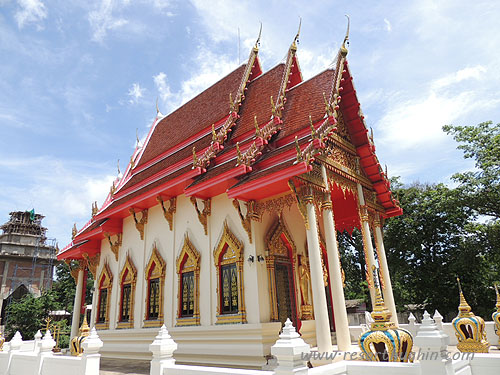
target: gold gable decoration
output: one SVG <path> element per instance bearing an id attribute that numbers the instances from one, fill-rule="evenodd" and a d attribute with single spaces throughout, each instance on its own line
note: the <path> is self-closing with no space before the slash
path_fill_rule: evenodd
<path id="1" fill-rule="evenodd" d="M 160 327 L 163 323 L 163 298 L 164 288 L 166 273 L 166 264 L 159 251 L 157 247 L 156 243 L 154 243 L 151 255 L 147 265 L 145 269 L 145 277 L 146 283 L 152 279 L 159 279 L 159 310 L 157 319 L 148 319 L 148 312 L 146 308 L 144 319 L 144 327 Z M 149 293 L 148 284 L 146 288 L 147 290 L 145 300 L 145 306 L 148 306 Z"/>
<path id="2" fill-rule="evenodd" d="M 216 324 L 223 324 L 246 323 L 246 313 L 244 296 L 243 273 L 244 258 L 243 255 L 243 243 L 238 240 L 231 231 L 228 226 L 227 221 L 225 221 L 222 235 L 216 248 L 213 253 L 217 277 L 217 319 Z M 221 305 L 222 297 L 221 272 L 221 266 L 228 264 L 236 264 L 237 278 L 236 288 L 238 296 L 238 314 L 223 314 Z"/>
<path id="3" fill-rule="evenodd" d="M 134 324 L 134 321 L 135 291 L 137 279 L 137 270 L 129 254 L 127 254 L 126 260 L 119 277 L 120 283 L 120 288 L 123 288 L 124 285 L 131 285 L 130 292 L 129 317 L 128 321 L 121 321 L 121 317 L 119 316 L 117 328 L 133 328 Z M 119 312 L 121 316 L 121 310 L 123 307 L 123 301 L 120 301 L 120 307 Z M 123 293 L 121 293 L 121 298 L 123 298 Z"/>
<path id="4" fill-rule="evenodd" d="M 176 269 L 178 277 L 178 297 L 177 326 L 183 326 L 200 325 L 199 294 L 200 259 L 200 255 L 190 240 L 186 232 L 183 246 L 179 255 L 176 261 Z M 182 309 L 181 303 L 182 301 L 182 274 L 185 272 L 192 272 L 194 273 L 194 310 L 192 316 L 186 317 L 182 317 L 181 313 Z"/>

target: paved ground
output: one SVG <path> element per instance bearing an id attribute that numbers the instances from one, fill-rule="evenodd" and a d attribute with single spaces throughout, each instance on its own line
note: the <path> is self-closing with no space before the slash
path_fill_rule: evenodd
<path id="1" fill-rule="evenodd" d="M 101 358 L 100 363 L 100 375 L 120 375 L 124 374 L 131 375 L 146 375 L 150 373 L 150 361 L 119 359 Z"/>

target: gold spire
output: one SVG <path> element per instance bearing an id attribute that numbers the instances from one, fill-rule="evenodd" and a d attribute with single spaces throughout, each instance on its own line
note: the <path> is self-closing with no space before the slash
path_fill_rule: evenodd
<path id="1" fill-rule="evenodd" d="M 500 314 L 500 294 L 498 289 L 498 285 L 496 283 L 494 284 L 497 300 L 496 299 L 496 304 L 497 312 L 499 312 Z"/>
<path id="2" fill-rule="evenodd" d="M 376 267 L 372 265 L 372 270 L 375 287 L 375 304 L 372 311 L 371 315 L 374 320 L 371 327 L 372 330 L 385 330 L 391 328 L 395 328 L 394 322 L 389 321 L 392 315 L 385 305 L 381 292 L 378 280 Z"/>
<path id="3" fill-rule="evenodd" d="M 460 280 L 457 276 L 457 280 L 460 294 L 460 304 L 458 308 L 459 312 L 459 317 L 468 317 L 473 315 L 471 312 L 471 308 L 468 304 L 465 298 L 461 287 Z"/>
<path id="4" fill-rule="evenodd" d="M 347 26 L 346 34 L 342 45 L 340 51 L 342 55 L 343 56 L 345 57 L 347 55 L 348 51 L 346 45 L 347 44 L 348 44 L 349 37 L 350 23 L 350 19 L 349 15 L 344 15 L 346 16 L 348 21 Z"/>
<path id="5" fill-rule="evenodd" d="M 79 330 L 79 335 L 82 336 L 88 336 L 90 331 L 90 329 L 88 325 L 86 317 L 86 312 L 84 315 L 84 318 L 81 326 Z"/>

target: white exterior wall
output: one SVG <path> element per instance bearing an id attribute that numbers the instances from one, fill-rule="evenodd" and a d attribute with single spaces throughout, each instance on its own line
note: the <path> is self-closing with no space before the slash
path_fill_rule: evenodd
<path id="1" fill-rule="evenodd" d="M 210 357 L 208 353 L 231 351 L 254 358 L 246 362 L 249 366 L 260 365 L 276 339 L 280 329 L 280 323 L 270 323 L 270 298 L 266 263 L 257 261 L 257 255 L 266 256 L 266 235 L 278 218 L 278 213 L 264 213 L 260 222 L 252 221 L 252 244 L 242 225 L 237 211 L 225 193 L 211 199 L 211 214 L 208 218 L 208 235 L 204 234 L 204 229 L 189 198 L 183 195 L 177 197 L 172 232 L 159 204 L 148 209 L 148 220 L 145 226 L 144 240 L 141 240 L 132 215 L 123 219 L 123 234 L 117 263 L 107 240 L 102 241 L 100 262 L 97 275 L 101 274 L 104 262 L 108 263 L 114 279 L 111 298 L 109 330 L 99 331 L 104 344 L 102 355 L 121 357 L 149 358 L 147 346 L 156 333 L 157 328 L 143 328 L 146 303 L 147 286 L 145 280 L 145 270 L 155 244 L 166 264 L 166 273 L 163 297 L 163 309 L 165 324 L 180 346 L 176 356 L 191 361 L 189 353 L 198 353 L 198 362 L 207 363 L 211 359 L 217 364 L 220 359 Z M 232 234 L 243 244 L 243 282 L 247 325 L 234 324 L 216 325 L 217 315 L 217 275 L 213 254 L 222 236 L 225 220 Z M 193 245 L 200 254 L 200 294 L 199 298 L 200 316 L 200 326 L 176 327 L 178 307 L 178 279 L 176 269 L 176 260 L 182 249 L 186 232 Z M 125 263 L 128 253 L 137 269 L 137 281 L 134 299 L 134 329 L 116 329 L 120 302 L 120 284 L 119 275 Z M 283 210 L 283 220 L 297 249 L 297 254 L 305 254 L 306 236 L 304 223 L 296 205 Z M 310 344 L 315 345 L 314 322 L 306 322 L 303 326 L 304 337 Z M 300 309 L 299 279 L 295 274 L 296 309 Z M 227 359 L 224 363 L 245 364 L 244 357 L 240 362 Z M 254 263 L 247 261 L 250 255 L 254 255 Z M 93 305 L 96 311 L 98 300 L 94 298 Z M 204 209 L 202 201 L 198 200 L 200 210 Z M 137 209 L 137 217 L 140 221 L 142 213 Z M 243 202 L 241 211 L 246 212 Z M 254 336 L 250 343 L 248 335 Z M 210 339 L 207 335 L 216 335 Z M 249 348 L 245 354 L 244 347 Z M 205 359 L 202 354 L 207 351 Z"/>

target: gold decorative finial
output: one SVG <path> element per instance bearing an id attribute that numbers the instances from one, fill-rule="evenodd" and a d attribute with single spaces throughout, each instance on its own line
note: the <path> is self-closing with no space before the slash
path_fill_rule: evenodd
<path id="1" fill-rule="evenodd" d="M 237 165 L 240 165 L 243 161 L 243 156 L 240 150 L 239 146 L 239 142 L 236 143 L 237 160 Z"/>
<path id="2" fill-rule="evenodd" d="M 138 128 L 136 128 L 136 147 L 139 147 L 139 139 L 138 132 Z"/>
<path id="3" fill-rule="evenodd" d="M 192 149 L 193 159 L 193 168 L 195 168 L 199 163 L 198 158 L 196 153 L 196 149 L 194 145 Z"/>
<path id="4" fill-rule="evenodd" d="M 156 102 L 156 111 L 157 115 L 160 113 L 158 103 L 158 97 L 157 95 Z"/>
<path id="5" fill-rule="evenodd" d="M 254 117 L 254 121 L 255 131 L 256 137 L 262 137 L 262 133 L 257 120 L 257 116 L 255 114 Z"/>
<path id="6" fill-rule="evenodd" d="M 316 138 L 316 130 L 313 123 L 311 115 L 309 115 L 309 120 L 311 131 L 312 138 Z"/>
<path id="7" fill-rule="evenodd" d="M 72 238 L 73 240 L 78 232 L 76 225 L 76 223 L 74 223 L 74 225 L 72 229 Z"/>
<path id="8" fill-rule="evenodd" d="M 297 43 L 299 42 L 299 38 L 301 27 L 301 17 L 299 17 L 299 25 L 297 33 L 294 39 L 292 44 L 292 48 L 297 48 Z"/>
<path id="9" fill-rule="evenodd" d="M 117 162 L 117 174 L 119 175 L 121 174 L 119 162 L 120 162 L 120 159 L 118 159 Z"/>
<path id="10" fill-rule="evenodd" d="M 465 298 L 462 290 L 460 281 L 459 277 L 457 277 L 457 281 L 460 295 L 460 304 L 458 308 L 459 312 L 459 317 L 466 317 L 474 315 L 471 312 L 471 308 L 468 304 Z"/>
<path id="11" fill-rule="evenodd" d="M 215 130 L 215 126 L 216 125 L 212 124 L 212 142 L 216 142 L 217 140 L 217 134 Z"/>
<path id="12" fill-rule="evenodd" d="M 296 163 L 301 162 L 304 160 L 302 155 L 302 151 L 301 151 L 297 136 L 295 136 L 295 146 L 297 155 L 296 156 Z"/>
<path id="13" fill-rule="evenodd" d="M 384 300 L 381 293 L 377 270 L 377 269 L 373 264 L 372 271 L 375 289 L 375 304 L 371 315 L 374 320 L 371 327 L 372 330 L 381 330 L 394 327 L 394 323 L 389 320 L 392 316 L 391 312 L 386 308 Z"/>
<path id="14" fill-rule="evenodd" d="M 350 24 L 350 19 L 349 15 L 344 15 L 346 16 L 348 21 L 347 26 L 346 34 L 341 47 L 341 53 L 344 58 L 347 55 L 348 51 L 346 45 L 346 44 L 348 45 L 349 38 Z"/>
<path id="15" fill-rule="evenodd" d="M 257 40 L 256 40 L 254 48 L 256 50 L 258 50 L 259 45 L 260 47 L 260 43 L 262 28 L 262 22 L 260 22 L 260 28 Z"/>
<path id="16" fill-rule="evenodd" d="M 496 299 L 496 304 L 497 312 L 499 312 L 500 314 L 500 294 L 499 292 L 497 283 L 495 283 L 494 286 L 496 294 L 497 300 Z"/>

